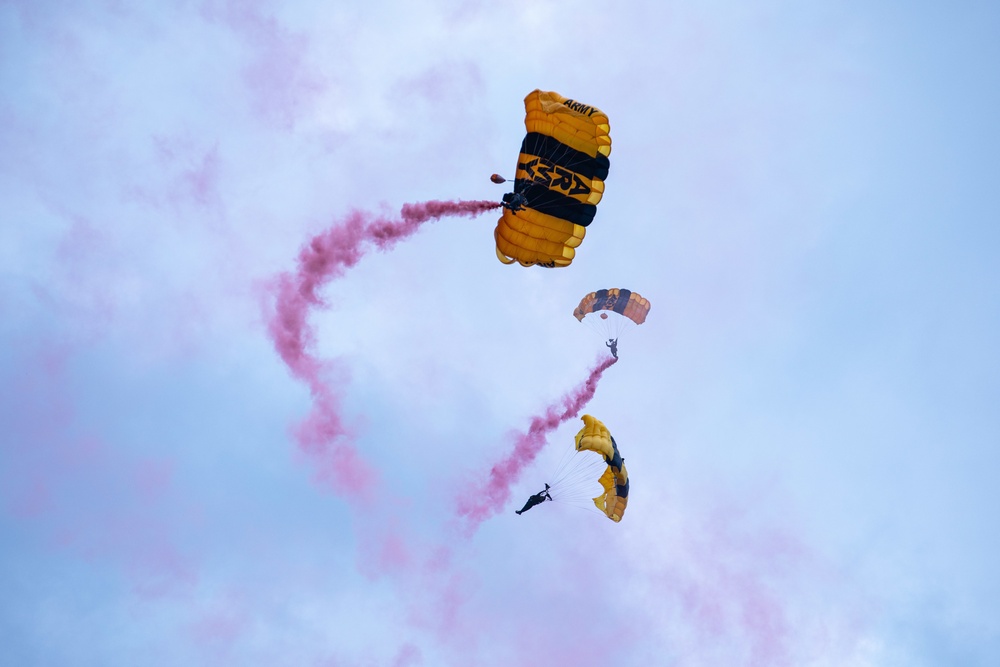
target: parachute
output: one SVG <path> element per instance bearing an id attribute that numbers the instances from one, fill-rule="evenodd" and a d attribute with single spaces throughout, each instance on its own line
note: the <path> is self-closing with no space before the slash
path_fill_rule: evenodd
<path id="1" fill-rule="evenodd" d="M 589 327 L 604 339 L 617 339 L 626 329 L 644 323 L 651 307 L 649 301 L 637 293 L 623 288 L 600 289 L 585 295 L 573 312 L 574 317 Z"/>
<path id="2" fill-rule="evenodd" d="M 608 172 L 611 143 L 607 116 L 597 108 L 563 97 L 557 93 L 534 90 L 525 99 L 527 133 L 521 145 L 514 182 L 514 191 L 504 195 L 504 210 L 495 230 L 497 258 L 506 265 L 517 261 L 524 266 L 563 267 L 571 263 L 601 200 Z"/>
<path id="3" fill-rule="evenodd" d="M 550 490 L 553 501 L 575 504 L 586 498 L 609 518 L 617 523 L 621 520 L 628 502 L 629 484 L 628 474 L 616 443 L 606 426 L 599 420 L 587 413 L 581 417 L 585 426 L 575 435 L 575 453 L 570 457 L 565 457 L 558 469 Z M 590 498 L 589 494 L 598 488 L 602 490 L 596 497 Z M 598 454 L 596 459 L 591 452 Z"/>

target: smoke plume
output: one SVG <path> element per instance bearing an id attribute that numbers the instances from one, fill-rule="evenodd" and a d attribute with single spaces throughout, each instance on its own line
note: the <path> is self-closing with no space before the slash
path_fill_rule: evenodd
<path id="1" fill-rule="evenodd" d="M 477 488 L 463 495 L 464 499 L 459 508 L 459 515 L 467 520 L 466 526 L 471 533 L 485 520 L 500 511 L 510 498 L 510 488 L 519 478 L 523 470 L 532 463 L 546 442 L 547 436 L 565 421 L 577 417 L 594 395 L 604 371 L 617 362 L 617 358 L 607 357 L 591 369 L 587 379 L 559 401 L 548 406 L 542 414 L 533 417 L 527 431 L 515 436 L 513 451 L 491 468 L 488 478 Z"/>
<path id="2" fill-rule="evenodd" d="M 299 253 L 297 271 L 279 275 L 274 284 L 274 307 L 267 320 L 268 331 L 276 350 L 293 375 L 308 386 L 313 399 L 313 406 L 308 416 L 295 428 L 295 437 L 301 449 L 317 462 L 319 478 L 336 492 L 358 501 L 366 499 L 375 480 L 375 473 L 362 459 L 353 445 L 353 438 L 342 418 L 341 393 L 324 378 L 330 363 L 315 356 L 313 350 L 316 340 L 315 330 L 307 322 L 311 310 L 325 305 L 318 292 L 322 287 L 342 276 L 373 247 L 383 251 L 391 250 L 397 242 L 414 234 L 424 223 L 446 217 L 473 217 L 500 206 L 496 201 L 474 201 L 431 201 L 404 205 L 398 218 L 394 219 L 357 211 L 310 240 Z"/>

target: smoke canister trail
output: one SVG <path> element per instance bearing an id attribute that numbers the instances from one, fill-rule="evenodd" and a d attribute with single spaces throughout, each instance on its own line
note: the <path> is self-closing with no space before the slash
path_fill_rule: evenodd
<path id="1" fill-rule="evenodd" d="M 604 371 L 617 362 L 617 358 L 607 357 L 591 369 L 586 380 L 557 402 L 550 405 L 539 415 L 533 417 L 527 431 L 516 435 L 513 449 L 508 455 L 492 466 L 487 479 L 470 493 L 464 494 L 458 509 L 459 516 L 466 520 L 466 527 L 471 533 L 485 520 L 500 511 L 510 498 L 510 488 L 519 478 L 523 470 L 532 463 L 546 442 L 547 436 L 565 421 L 577 417 L 593 397 Z"/>
<path id="2" fill-rule="evenodd" d="M 321 288 L 340 277 L 373 247 L 383 251 L 391 250 L 396 243 L 414 234 L 424 223 L 446 217 L 473 217 L 500 206 L 496 201 L 430 201 L 403 205 L 398 219 L 356 211 L 310 240 L 299 253 L 297 271 L 280 274 L 273 283 L 274 305 L 267 318 L 268 332 L 276 350 L 294 377 L 306 384 L 313 398 L 312 410 L 296 428 L 294 435 L 301 449 L 317 462 L 319 479 L 337 493 L 359 502 L 366 499 L 375 480 L 375 473 L 360 457 L 342 417 L 341 393 L 323 377 L 330 363 L 315 356 L 316 332 L 307 322 L 310 311 L 325 305 L 318 293 Z"/>

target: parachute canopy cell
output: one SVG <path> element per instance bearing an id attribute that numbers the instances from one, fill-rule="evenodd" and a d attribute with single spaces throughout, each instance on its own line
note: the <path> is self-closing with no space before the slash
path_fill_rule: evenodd
<path id="1" fill-rule="evenodd" d="M 592 499 L 594 504 L 612 520 L 618 523 L 622 518 L 628 502 L 629 485 L 628 474 L 614 439 L 605 425 L 599 420 L 586 413 L 582 418 L 584 425 L 575 437 L 575 445 L 577 452 L 593 451 L 602 457 L 607 465 L 598 480 L 603 490 L 602 494 Z"/>
<path id="2" fill-rule="evenodd" d="M 513 192 L 504 196 L 505 207 L 495 231 L 497 257 L 506 265 L 517 261 L 524 266 L 563 267 L 571 263 L 601 200 L 608 172 L 611 147 L 610 130 L 607 116 L 597 108 L 563 97 L 557 93 L 534 90 L 525 99 L 527 133 L 522 143 L 516 170 Z"/>

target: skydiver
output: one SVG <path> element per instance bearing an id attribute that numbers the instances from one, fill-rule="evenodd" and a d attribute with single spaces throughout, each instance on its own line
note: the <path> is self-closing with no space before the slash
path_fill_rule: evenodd
<path id="1" fill-rule="evenodd" d="M 550 485 L 546 483 L 545 485 L 545 489 L 537 494 L 531 495 L 521 510 L 514 511 L 519 515 L 536 505 L 540 504 L 546 500 L 553 500 L 549 493 Z"/>
<path id="2" fill-rule="evenodd" d="M 524 194 L 517 192 L 512 192 L 510 193 L 505 193 L 502 198 L 502 206 L 514 212 L 518 211 L 525 207 L 527 203 L 527 199 Z"/>
<path id="3" fill-rule="evenodd" d="M 615 359 L 618 359 L 617 348 L 617 338 L 609 339 L 607 343 L 606 342 L 606 347 L 609 347 L 611 352 Z"/>

